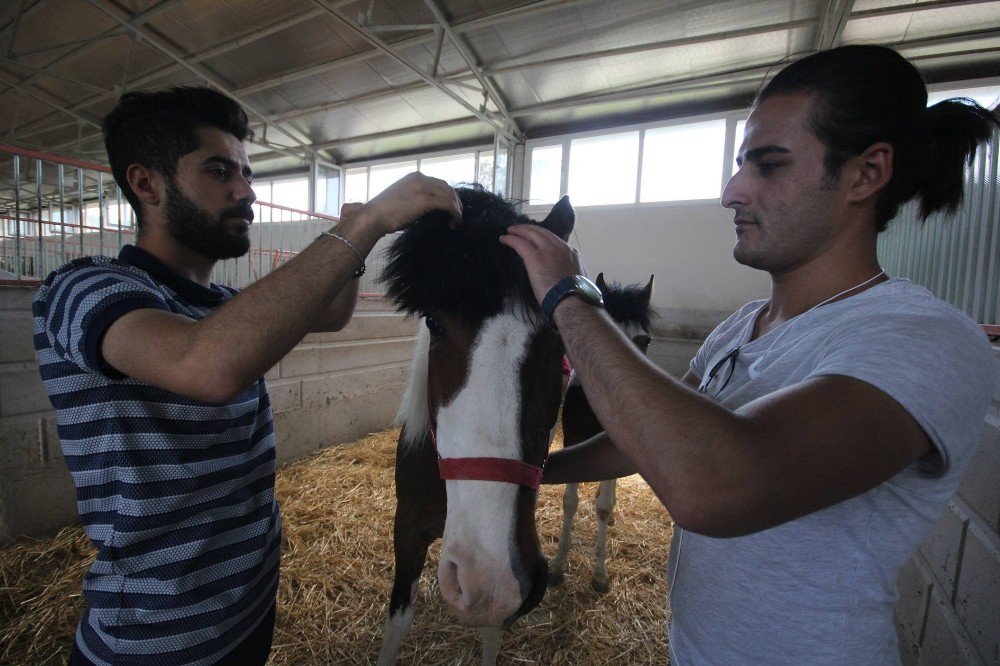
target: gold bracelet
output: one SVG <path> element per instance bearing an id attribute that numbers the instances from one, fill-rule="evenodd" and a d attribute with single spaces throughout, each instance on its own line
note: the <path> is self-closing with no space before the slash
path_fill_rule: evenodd
<path id="1" fill-rule="evenodd" d="M 320 235 L 334 238 L 346 244 L 354 253 L 357 257 L 360 263 L 360 266 L 353 275 L 354 278 L 359 278 L 365 273 L 366 267 L 364 259 L 358 249 L 352 242 L 337 234 L 329 231 L 323 231 Z"/>

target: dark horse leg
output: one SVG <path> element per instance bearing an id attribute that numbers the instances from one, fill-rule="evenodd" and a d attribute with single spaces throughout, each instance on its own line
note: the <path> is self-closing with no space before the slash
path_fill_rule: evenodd
<path id="1" fill-rule="evenodd" d="M 442 536 L 446 514 L 446 498 L 444 482 L 439 478 L 435 449 L 428 436 L 418 445 L 403 444 L 404 431 L 397 445 L 396 470 L 396 487 L 397 505 L 394 523 L 394 547 L 395 563 L 394 580 L 378 665 L 385 666 L 395 663 L 396 655 L 412 623 L 413 615 L 413 603 L 430 544 Z"/>

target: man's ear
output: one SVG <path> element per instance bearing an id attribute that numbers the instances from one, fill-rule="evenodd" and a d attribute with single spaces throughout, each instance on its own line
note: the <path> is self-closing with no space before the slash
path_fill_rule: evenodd
<path id="1" fill-rule="evenodd" d="M 876 142 L 860 154 L 851 160 L 851 166 L 848 196 L 848 203 L 858 203 L 875 196 L 887 186 L 891 180 L 893 173 L 894 150 L 892 145 L 886 142 Z"/>
<path id="2" fill-rule="evenodd" d="M 134 162 L 126 169 L 126 180 L 133 191 L 143 204 L 154 207 L 159 205 L 165 198 L 165 180 L 161 174 L 154 169 Z"/>

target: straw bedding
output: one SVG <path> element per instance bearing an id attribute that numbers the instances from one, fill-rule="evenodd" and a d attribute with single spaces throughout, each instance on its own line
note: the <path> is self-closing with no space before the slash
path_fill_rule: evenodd
<path id="1" fill-rule="evenodd" d="M 271 664 L 373 664 L 378 654 L 392 575 L 392 519 L 395 505 L 393 475 L 396 430 L 369 435 L 353 444 L 329 448 L 278 472 L 277 491 L 284 521 L 282 575 Z M 574 532 L 575 541 L 564 585 L 549 590 L 541 604 L 501 637 L 500 664 L 667 664 L 664 607 L 666 597 L 665 566 L 672 522 L 650 490 L 637 476 L 620 481 L 615 526 L 610 529 L 609 556 L 612 590 L 603 596 L 590 589 L 596 520 L 592 501 L 597 484 L 584 484 Z M 48 540 L 15 544 L 0 550 L 0 664 L 64 664 L 82 607 L 81 581 L 95 551 L 78 527 L 70 527 Z M 480 658 L 479 632 L 456 625 L 438 594 L 436 579 L 438 543 L 432 547 L 418 593 L 414 625 L 399 654 L 399 664 L 477 664 Z M 538 527 L 545 555 L 554 556 L 562 518 L 562 486 L 543 486 L 539 496 Z"/>

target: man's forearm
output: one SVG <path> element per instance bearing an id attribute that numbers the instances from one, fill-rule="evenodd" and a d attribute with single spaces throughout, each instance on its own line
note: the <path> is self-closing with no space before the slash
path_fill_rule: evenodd
<path id="1" fill-rule="evenodd" d="M 630 475 L 636 472 L 635 466 L 617 449 L 605 433 L 600 433 L 592 438 L 572 446 L 551 453 L 546 461 L 542 482 L 547 484 L 587 482 L 608 480 Z"/>
<path id="2" fill-rule="evenodd" d="M 344 328 L 351 320 L 358 302 L 360 279 L 350 279 L 344 286 L 311 328 L 309 332 L 327 332 L 338 331 Z"/>
<path id="3" fill-rule="evenodd" d="M 358 258 L 347 244 L 335 238 L 322 236 L 281 267 L 253 284 L 224 306 L 198 324 L 203 356 L 215 369 L 218 377 L 228 377 L 235 389 L 249 385 L 274 365 L 298 343 L 304 335 L 318 326 L 331 307 L 352 280 L 358 264 Z M 343 221 L 334 228 L 334 232 L 350 240 L 365 257 L 381 235 L 365 219 Z M 351 312 L 356 295 L 356 290 L 343 297 L 351 299 Z"/>
<path id="4" fill-rule="evenodd" d="M 592 407 L 614 444 L 649 484 L 669 509 L 702 493 L 701 480 L 725 463 L 717 448 L 704 446 L 705 442 L 734 440 L 739 419 L 727 410 L 687 388 L 656 367 L 638 351 L 603 311 L 570 297 L 556 308 L 555 318 L 574 368 L 580 377 Z"/>

